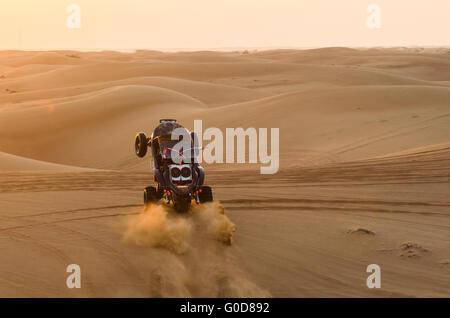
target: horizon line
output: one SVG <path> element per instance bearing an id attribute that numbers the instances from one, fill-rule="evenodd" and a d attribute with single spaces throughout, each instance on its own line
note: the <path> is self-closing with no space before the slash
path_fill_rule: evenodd
<path id="1" fill-rule="evenodd" d="M 263 51 L 274 50 L 308 50 L 315 49 L 338 48 L 363 49 L 383 49 L 396 48 L 419 49 L 434 49 L 439 48 L 446 49 L 450 49 L 450 44 L 445 45 L 394 45 L 358 46 L 265 46 L 245 47 L 237 46 L 193 48 L 187 47 L 145 48 L 110 48 L 106 47 L 102 48 L 0 48 L 0 51 L 22 51 L 26 52 L 41 51 L 67 51 L 90 52 L 113 51 L 131 53 L 141 51 L 177 52 L 193 52 L 206 51 L 227 52 L 251 50 L 259 50 Z"/>

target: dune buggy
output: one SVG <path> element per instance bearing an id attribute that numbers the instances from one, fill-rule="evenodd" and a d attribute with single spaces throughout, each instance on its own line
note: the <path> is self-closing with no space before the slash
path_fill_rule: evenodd
<path id="1" fill-rule="evenodd" d="M 194 132 L 189 132 L 174 119 L 160 119 L 160 123 L 154 130 L 151 136 L 147 137 L 145 133 L 141 132 L 136 135 L 135 140 L 135 152 L 137 156 L 141 158 L 146 155 L 148 148 L 151 148 L 152 156 L 153 160 L 151 165 L 153 169 L 154 180 L 158 185 L 146 187 L 144 191 L 144 205 L 147 206 L 162 199 L 168 204 L 172 202 L 176 211 L 180 212 L 184 212 L 188 211 L 193 200 L 198 204 L 213 201 L 213 195 L 211 187 L 203 185 L 205 177 L 204 170 L 196 160 L 196 151 L 195 142 L 197 137 Z M 173 132 L 177 129 L 183 129 L 189 137 L 189 147 L 177 147 L 181 139 L 177 139 L 173 140 Z"/>

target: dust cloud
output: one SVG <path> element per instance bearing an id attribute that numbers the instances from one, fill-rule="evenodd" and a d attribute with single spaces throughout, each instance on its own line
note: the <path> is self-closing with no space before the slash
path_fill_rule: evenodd
<path id="1" fill-rule="evenodd" d="M 125 224 L 122 238 L 124 243 L 144 248 L 151 248 L 160 253 L 161 264 L 155 264 L 152 270 L 150 283 L 153 297 L 268 297 L 269 293 L 252 282 L 247 272 L 240 268 L 230 251 L 236 227 L 224 213 L 224 208 L 219 201 L 200 205 L 193 205 L 187 214 L 178 214 L 169 207 L 161 204 L 152 205 L 137 215 L 128 219 Z"/>

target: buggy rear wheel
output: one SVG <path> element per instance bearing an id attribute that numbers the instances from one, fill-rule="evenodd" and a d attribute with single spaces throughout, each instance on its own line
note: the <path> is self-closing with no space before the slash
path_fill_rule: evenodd
<path id="1" fill-rule="evenodd" d="M 157 202 L 159 200 L 158 195 L 158 193 L 155 187 L 151 186 L 150 187 L 146 187 L 144 191 L 144 204 L 146 208 L 149 204 Z"/>
<path id="2" fill-rule="evenodd" d="M 208 202 L 212 202 L 213 200 L 213 195 L 211 187 L 207 186 L 202 186 L 201 188 L 201 192 L 199 192 L 199 201 L 202 203 Z"/>

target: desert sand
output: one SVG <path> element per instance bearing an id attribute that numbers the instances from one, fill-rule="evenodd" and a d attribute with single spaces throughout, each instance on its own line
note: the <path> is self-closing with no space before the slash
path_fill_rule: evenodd
<path id="1" fill-rule="evenodd" d="M 262 297 L 450 297 L 450 49 L 375 48 L 371 49 L 327 48 L 320 49 L 223 52 L 208 51 L 168 53 L 141 50 L 134 53 L 53 51 L 46 52 L 0 51 L 0 297 Z M 217 164 L 205 165 L 207 183 L 213 187 L 216 202 L 205 207 L 194 207 L 189 216 L 176 216 L 160 205 L 143 212 L 142 189 L 153 182 L 148 158 L 138 159 L 133 152 L 134 135 L 141 130 L 150 134 L 160 118 L 174 118 L 191 130 L 195 119 L 203 119 L 203 127 L 280 127 L 280 171 L 275 175 L 260 175 L 258 165 Z M 66 287 L 66 266 L 78 263 L 82 272 L 82 289 L 71 289 Z M 378 263 L 382 272 L 381 289 L 370 289 L 366 285 L 366 266 Z M 220 232 L 235 230 L 231 247 L 220 242 Z"/>

